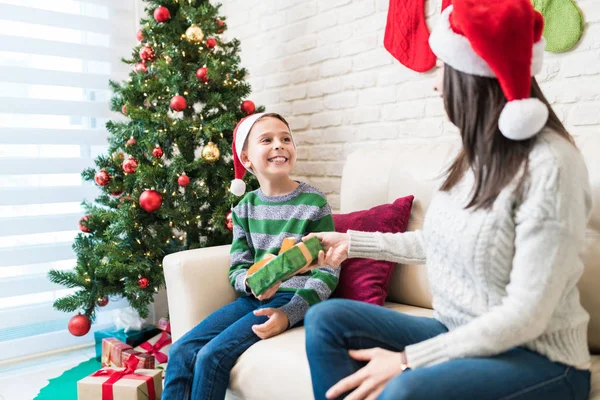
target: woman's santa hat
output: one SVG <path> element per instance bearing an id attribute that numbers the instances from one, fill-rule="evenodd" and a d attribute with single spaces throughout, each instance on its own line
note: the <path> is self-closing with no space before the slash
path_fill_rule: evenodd
<path id="1" fill-rule="evenodd" d="M 543 16 L 533 8 L 531 0 L 497 0 L 493 1 L 471 0 L 453 0 L 453 4 L 443 10 L 440 21 L 428 40 L 432 50 L 438 58 L 455 69 L 468 74 L 480 76 L 497 78 L 505 96 L 508 101 L 499 117 L 499 129 L 504 136 L 513 140 L 525 140 L 531 138 L 545 126 L 549 112 L 547 106 L 537 98 L 530 98 L 531 77 L 541 71 L 545 42 L 542 36 L 544 24 Z"/>
<path id="2" fill-rule="evenodd" d="M 232 150 L 234 169 L 234 180 L 231 181 L 230 192 L 237 196 L 242 196 L 246 190 L 246 185 L 243 179 L 246 171 L 253 173 L 251 169 L 245 167 L 241 161 L 241 155 L 248 136 L 255 123 L 262 117 L 269 113 L 256 113 L 243 118 L 237 125 L 234 130 L 233 135 Z M 292 142 L 295 144 L 292 137 Z"/>

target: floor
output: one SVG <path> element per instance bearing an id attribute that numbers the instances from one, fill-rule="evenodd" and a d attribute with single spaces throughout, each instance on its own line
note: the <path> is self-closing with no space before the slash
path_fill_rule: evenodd
<path id="1" fill-rule="evenodd" d="M 94 346 L 86 347 L 86 348 L 22 362 L 17 364 L 4 365 L 0 366 L 0 400 L 31 400 L 36 396 L 41 388 L 47 385 L 49 379 L 54 378 L 60 375 L 65 371 L 95 356 Z"/>

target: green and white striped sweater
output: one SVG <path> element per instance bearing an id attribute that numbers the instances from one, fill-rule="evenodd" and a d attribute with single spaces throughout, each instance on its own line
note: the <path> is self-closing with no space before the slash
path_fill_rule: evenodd
<path id="1" fill-rule="evenodd" d="M 269 253 L 277 255 L 284 237 L 294 237 L 297 242 L 308 233 L 334 230 L 333 220 L 330 207 L 324 195 L 317 189 L 305 183 L 299 183 L 298 187 L 291 193 L 281 196 L 267 196 L 259 189 L 247 194 L 233 210 L 233 241 L 230 254 L 231 266 L 229 272 L 229 279 L 236 291 L 246 295 L 250 294 L 245 285 L 246 274 L 249 267 Z M 291 327 L 301 321 L 310 306 L 329 297 L 338 284 L 339 268 L 322 267 L 302 275 L 296 275 L 283 282 L 279 289 L 280 292 L 296 292 L 290 302 L 280 308 L 287 316 Z"/>

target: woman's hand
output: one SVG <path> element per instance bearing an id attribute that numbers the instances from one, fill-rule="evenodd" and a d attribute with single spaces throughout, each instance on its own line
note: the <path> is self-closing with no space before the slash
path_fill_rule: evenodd
<path id="1" fill-rule="evenodd" d="M 289 321 L 285 313 L 279 309 L 275 308 L 262 308 L 254 311 L 254 316 L 266 316 L 270 319 L 264 323 L 259 325 L 253 325 L 252 329 L 255 334 L 262 339 L 266 339 L 277 335 L 285 331 L 288 327 Z"/>
<path id="2" fill-rule="evenodd" d="M 353 389 L 354 389 L 346 398 L 346 400 L 358 400 L 360 399 L 373 400 L 379 396 L 390 379 L 402 373 L 402 365 L 406 363 L 404 353 L 391 351 L 378 348 L 360 350 L 350 350 L 349 353 L 353 359 L 361 361 L 368 361 L 368 364 L 353 374 L 341 380 L 329 389 L 326 394 L 327 399 L 333 399 Z"/>
<path id="3" fill-rule="evenodd" d="M 320 251 L 318 257 L 318 265 L 322 267 L 327 266 L 337 267 L 348 258 L 349 240 L 349 236 L 347 233 L 327 232 L 321 232 L 317 233 L 312 233 L 302 238 L 303 242 L 313 237 L 317 237 L 327 252 Z"/>

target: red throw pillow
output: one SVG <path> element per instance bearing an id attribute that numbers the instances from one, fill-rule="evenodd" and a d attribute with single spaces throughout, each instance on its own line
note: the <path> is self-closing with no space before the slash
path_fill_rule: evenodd
<path id="1" fill-rule="evenodd" d="M 351 258 L 342 263 L 338 286 L 331 297 L 351 299 L 378 305 L 383 305 L 387 296 L 388 287 L 395 263 L 391 262 L 360 258 Z M 409 196 L 399 198 L 391 204 L 379 205 L 368 210 L 358 211 L 347 214 L 333 214 L 335 231 L 344 233 L 348 230 L 389 233 L 405 232 L 408 226 L 414 196 Z"/>

